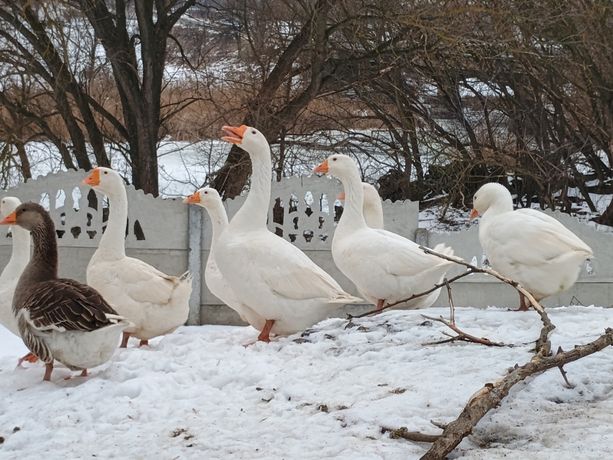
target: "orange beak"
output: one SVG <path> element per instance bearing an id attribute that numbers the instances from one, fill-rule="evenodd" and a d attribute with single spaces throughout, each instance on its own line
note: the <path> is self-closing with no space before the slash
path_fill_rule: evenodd
<path id="1" fill-rule="evenodd" d="M 479 217 L 479 212 L 475 209 L 473 208 L 471 211 L 469 218 L 469 220 L 472 220 L 478 217 Z"/>
<path id="2" fill-rule="evenodd" d="M 345 192 L 343 191 L 341 192 L 337 195 L 337 200 L 342 201 L 346 200 L 345 199 Z"/>
<path id="3" fill-rule="evenodd" d="M 7 225 L 16 224 L 16 220 L 17 216 L 15 211 L 5 217 L 1 222 L 0 220 L 0 225 Z"/>
<path id="4" fill-rule="evenodd" d="M 241 125 L 240 127 L 227 126 L 223 126 L 222 129 L 226 136 L 223 136 L 222 139 L 230 143 L 239 145 L 242 143 L 245 132 L 248 127 L 245 125 Z"/>
<path id="5" fill-rule="evenodd" d="M 327 159 L 313 169 L 314 173 L 320 173 L 327 174 L 329 170 L 328 161 Z"/>
<path id="6" fill-rule="evenodd" d="M 200 203 L 200 193 L 201 192 L 197 191 L 192 194 L 184 199 L 183 202 L 187 204 L 196 204 Z"/>
<path id="7" fill-rule="evenodd" d="M 90 174 L 87 178 L 83 180 L 83 184 L 85 184 L 91 186 L 96 186 L 100 184 L 100 172 L 98 168 L 94 168 Z"/>

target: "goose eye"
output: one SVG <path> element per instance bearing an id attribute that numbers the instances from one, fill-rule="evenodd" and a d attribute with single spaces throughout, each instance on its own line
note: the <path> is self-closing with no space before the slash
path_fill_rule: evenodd
<path id="1" fill-rule="evenodd" d="M 104 171 L 105 176 L 107 173 L 108 175 L 108 171 Z"/>
<path id="2" fill-rule="evenodd" d="M 254 130 L 252 130 L 252 134 L 256 134 L 256 131 Z"/>
<path id="3" fill-rule="evenodd" d="M 337 161 L 337 158 L 332 158 L 332 161 Z"/>
<path id="4" fill-rule="evenodd" d="M 208 194 L 208 191 L 205 191 L 204 194 Z"/>

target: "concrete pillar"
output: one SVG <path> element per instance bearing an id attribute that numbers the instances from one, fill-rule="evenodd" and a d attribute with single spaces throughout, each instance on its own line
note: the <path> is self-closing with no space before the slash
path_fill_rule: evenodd
<path id="1" fill-rule="evenodd" d="M 429 247 L 429 233 L 427 229 L 423 228 L 417 228 L 415 235 L 415 242 L 420 245 L 423 246 Z"/>
<path id="2" fill-rule="evenodd" d="M 200 325 L 201 291 L 201 286 L 203 274 L 203 269 L 201 256 L 202 252 L 202 238 L 203 216 L 202 208 L 198 206 L 190 205 L 188 215 L 188 268 L 192 277 L 192 290 L 189 303 L 190 307 L 187 323 L 189 325 Z"/>

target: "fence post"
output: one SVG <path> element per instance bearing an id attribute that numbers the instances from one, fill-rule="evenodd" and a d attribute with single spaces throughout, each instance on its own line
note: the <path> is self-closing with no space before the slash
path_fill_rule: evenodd
<path id="1" fill-rule="evenodd" d="M 189 325 L 200 325 L 201 292 L 202 272 L 202 262 L 201 258 L 202 250 L 202 209 L 198 206 L 189 205 L 188 209 L 188 268 L 192 277 L 192 290 L 189 302 L 189 313 L 187 323 Z"/>
<path id="2" fill-rule="evenodd" d="M 420 245 L 428 247 L 429 245 L 429 239 L 428 230 L 424 228 L 417 228 L 415 238 L 415 242 Z"/>

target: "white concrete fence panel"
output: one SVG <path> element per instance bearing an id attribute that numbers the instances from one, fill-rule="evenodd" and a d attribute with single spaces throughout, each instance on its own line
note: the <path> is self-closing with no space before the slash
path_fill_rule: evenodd
<path id="1" fill-rule="evenodd" d="M 181 200 L 155 198 L 128 186 L 129 220 L 126 231 L 126 254 L 142 259 L 169 274 L 180 274 L 189 269 L 194 277 L 189 323 L 238 324 L 239 317 L 210 293 L 203 280 L 204 269 L 210 248 L 210 223 L 203 208 L 182 204 Z M 60 275 L 84 281 L 86 266 L 98 243 L 107 221 L 109 208 L 106 198 L 80 182 L 88 175 L 83 171 L 71 171 L 46 176 L 3 192 L 3 196 L 16 196 L 22 200 L 38 202 L 48 209 L 56 225 L 60 256 Z M 336 197 L 342 188 L 338 181 L 323 177 L 292 177 L 273 183 L 268 223 L 270 230 L 292 242 L 335 278 L 349 292 L 356 293 L 355 288 L 337 269 L 331 257 L 330 246 L 336 223 L 342 207 Z M 611 234 L 598 231 L 566 215 L 556 214 L 559 219 L 593 248 L 595 256 L 584 269 L 577 284 L 570 290 L 546 301 L 547 305 L 578 303 L 610 306 L 613 298 L 613 238 Z M 477 227 L 451 233 L 437 233 L 418 228 L 418 204 L 414 202 L 387 202 L 383 205 L 386 229 L 432 247 L 441 242 L 453 247 L 456 254 L 470 261 L 482 263 L 484 258 L 478 239 Z M 516 306 L 517 297 L 513 290 L 483 275 L 473 275 L 454 284 L 453 293 L 456 304 L 477 306 L 500 305 Z M 0 228 L 0 266 L 4 266 L 10 257 L 11 243 L 9 228 Z M 244 201 L 242 196 L 225 203 L 230 219 Z M 443 305 L 448 303 L 444 292 L 436 303 Z"/>

